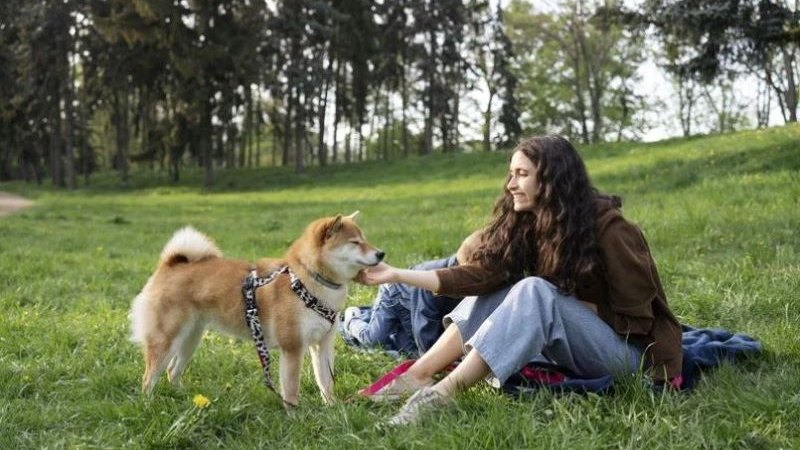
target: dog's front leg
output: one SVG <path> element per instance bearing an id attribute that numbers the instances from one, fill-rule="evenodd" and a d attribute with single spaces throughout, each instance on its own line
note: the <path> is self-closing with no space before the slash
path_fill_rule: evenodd
<path id="1" fill-rule="evenodd" d="M 319 343 L 315 344 L 310 347 L 312 364 L 316 381 L 323 399 L 326 404 L 331 404 L 334 399 L 333 391 L 334 387 L 334 340 L 336 327 L 334 326 L 322 339 Z"/>
<path id="2" fill-rule="evenodd" d="M 281 349 L 280 368 L 279 367 L 281 395 L 285 403 L 294 406 L 298 406 L 299 396 L 299 388 L 301 368 L 305 351 L 301 348 L 295 349 Z"/>

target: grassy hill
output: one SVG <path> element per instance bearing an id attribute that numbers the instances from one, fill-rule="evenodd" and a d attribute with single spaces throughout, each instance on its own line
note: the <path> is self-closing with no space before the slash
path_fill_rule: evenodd
<path id="1" fill-rule="evenodd" d="M 310 220 L 325 215 L 361 210 L 360 222 L 370 240 L 388 252 L 388 262 L 402 266 L 452 253 L 464 237 L 487 220 L 506 173 L 507 154 L 444 155 L 313 170 L 300 178 L 283 169 L 242 170 L 220 173 L 216 189 L 202 191 L 197 173 L 187 172 L 183 183 L 171 184 L 161 172 L 135 173 L 129 187 L 119 188 L 113 174 L 95 176 L 90 187 L 69 193 L 15 183 L 0 185 L 0 189 L 25 194 L 37 200 L 34 209 L 0 220 L 0 438 L 0 448 L 132 448 L 153 447 L 302 448 L 800 448 L 800 194 L 800 126 L 642 144 L 628 143 L 580 148 L 597 188 L 623 196 L 625 215 L 643 228 L 657 261 L 671 306 L 682 322 L 703 327 L 721 327 L 758 337 L 766 347 L 763 357 L 714 371 L 691 393 L 656 395 L 635 380 L 623 380 L 611 396 L 541 394 L 526 400 L 506 398 L 485 385 L 465 395 L 455 406 L 426 425 L 384 433 L 372 426 L 396 411 L 397 405 L 373 405 L 352 395 L 395 363 L 385 355 L 357 353 L 337 342 L 337 396 L 347 401 L 323 408 L 308 364 L 303 373 L 301 408 L 288 414 L 263 386 L 251 342 L 237 342 L 211 332 L 204 341 L 178 390 L 162 381 L 150 401 L 138 393 L 143 365 L 137 348 L 128 341 L 128 305 L 150 275 L 160 250 L 175 229 L 189 223 L 213 237 L 228 256 L 247 259 L 280 254 Z M 349 304 L 370 304 L 376 289 L 352 285 Z M 196 411 L 191 402 L 196 393 L 213 400 L 210 407 Z"/>

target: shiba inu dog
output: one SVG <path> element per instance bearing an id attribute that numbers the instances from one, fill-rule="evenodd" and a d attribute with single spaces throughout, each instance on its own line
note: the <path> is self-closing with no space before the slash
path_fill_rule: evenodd
<path id="1" fill-rule="evenodd" d="M 142 346 L 145 364 L 142 386 L 143 393 L 150 394 L 165 369 L 172 384 L 177 384 L 207 328 L 212 328 L 250 341 L 251 335 L 245 319 L 245 302 L 242 289 L 243 283 L 254 267 L 261 277 L 287 266 L 307 291 L 329 310 L 339 311 L 345 303 L 348 283 L 363 269 L 381 262 L 385 253 L 369 244 L 354 220 L 356 213 L 346 217 L 338 216 L 319 219 L 309 224 L 305 231 L 290 247 L 281 259 L 261 259 L 255 264 L 244 261 L 225 258 L 210 238 L 190 227 L 177 231 L 163 249 L 155 271 L 133 301 L 131 312 L 132 340 Z M 334 338 L 337 333 L 338 316 L 326 318 L 306 305 L 295 292 L 288 273 L 282 273 L 254 292 L 266 347 L 280 350 L 280 391 L 284 401 L 292 405 L 297 405 L 301 365 L 306 349 L 310 349 L 314 375 L 324 401 L 329 404 L 333 399 Z"/>

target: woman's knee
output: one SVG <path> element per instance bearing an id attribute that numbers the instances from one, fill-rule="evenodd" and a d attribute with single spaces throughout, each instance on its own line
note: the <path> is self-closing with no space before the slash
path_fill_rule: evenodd
<path id="1" fill-rule="evenodd" d="M 512 291 L 518 290 L 528 293 L 535 293 L 540 296 L 544 294 L 551 295 L 555 289 L 555 286 L 543 278 L 534 276 L 523 278 L 513 286 Z"/>
<path id="2" fill-rule="evenodd" d="M 549 282 L 543 278 L 534 276 L 525 278 L 516 283 L 506 297 L 503 303 L 519 303 L 523 304 L 527 307 L 548 305 L 552 303 L 555 287 Z"/>

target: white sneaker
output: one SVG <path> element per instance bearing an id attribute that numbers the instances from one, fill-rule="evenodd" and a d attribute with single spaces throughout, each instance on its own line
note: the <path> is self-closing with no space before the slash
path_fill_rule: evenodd
<path id="1" fill-rule="evenodd" d="M 344 310 L 343 319 L 343 325 L 345 330 L 347 330 L 350 322 L 354 317 L 360 316 L 361 310 L 359 307 L 349 307 Z"/>
<path id="2" fill-rule="evenodd" d="M 403 373 L 395 378 L 385 386 L 376 392 L 366 397 L 375 402 L 388 402 L 397 401 L 418 391 L 431 385 L 432 381 L 428 383 L 420 383 L 408 373 Z"/>
<path id="3" fill-rule="evenodd" d="M 409 425 L 418 422 L 422 415 L 441 407 L 448 405 L 452 403 L 452 398 L 442 394 L 430 387 L 424 387 L 411 396 L 397 414 L 384 423 L 392 427 Z"/>

